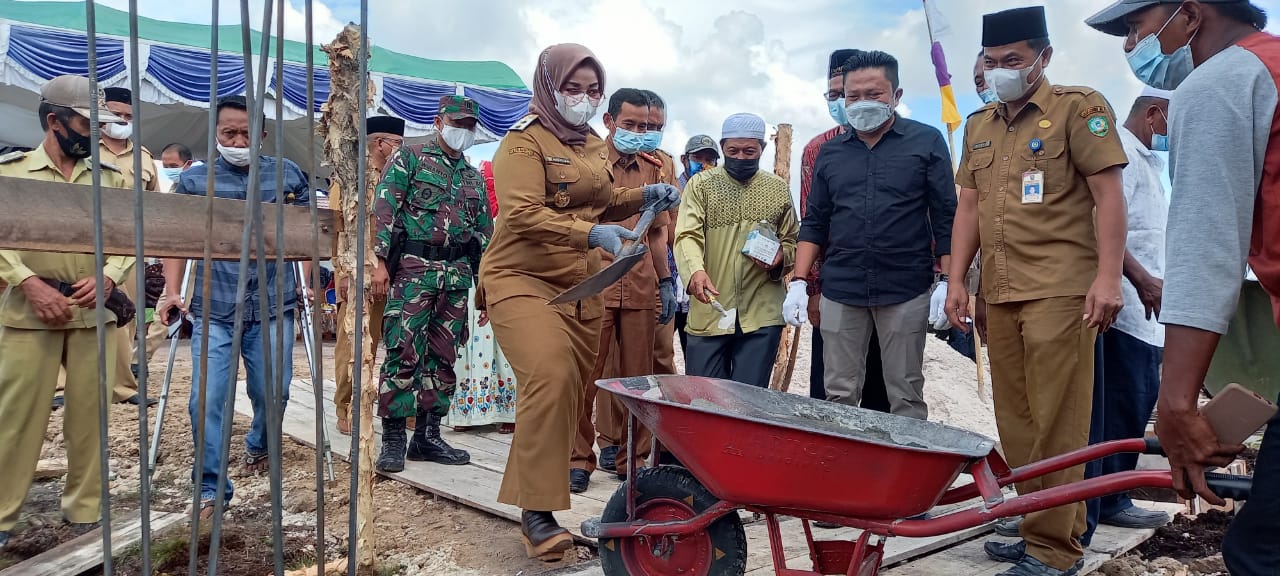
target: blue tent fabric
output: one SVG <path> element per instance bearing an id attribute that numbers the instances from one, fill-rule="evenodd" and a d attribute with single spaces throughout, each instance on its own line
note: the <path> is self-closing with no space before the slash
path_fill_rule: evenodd
<path id="1" fill-rule="evenodd" d="M 429 129 L 437 113 L 439 97 L 457 93 L 459 86 L 480 104 L 480 122 L 487 131 L 499 137 L 527 112 L 531 94 L 526 90 L 487 88 L 458 83 L 415 79 L 393 74 L 375 74 L 374 79 L 381 82 L 381 104 L 386 110 L 423 130 Z M 26 75 L 41 81 L 63 74 L 87 75 L 87 38 L 83 32 L 21 25 L 10 25 L 8 52 L 12 64 Z M 208 50 L 157 43 L 145 44 L 143 74 L 163 95 L 191 106 L 205 106 L 209 100 L 210 55 Z M 116 37 L 100 35 L 97 43 L 99 80 L 111 85 L 120 84 L 128 73 L 125 42 Z M 306 66 L 287 61 L 279 88 L 272 68 L 271 92 L 279 94 L 292 109 L 293 117 L 306 114 Z M 223 53 L 218 56 L 218 96 L 243 94 L 246 86 L 243 59 L 239 54 Z M 311 110 L 319 111 L 331 92 L 328 68 L 319 67 L 314 70 L 315 92 Z"/>
<path id="2" fill-rule="evenodd" d="M 468 86 L 464 88 L 464 94 L 473 99 L 479 104 L 479 110 L 480 122 L 491 129 L 495 126 L 509 127 L 529 112 L 528 108 L 532 95 L 528 92 L 518 93 L 499 91 Z"/>
<path id="3" fill-rule="evenodd" d="M 176 96 L 194 103 L 207 103 L 210 99 L 209 89 L 211 73 L 209 53 L 200 51 L 156 45 L 152 46 L 145 70 L 147 75 Z M 218 55 L 218 97 L 234 95 L 243 93 L 246 85 L 243 61 L 239 56 Z"/>
<path id="4" fill-rule="evenodd" d="M 283 67 L 283 80 L 282 93 L 286 101 L 302 110 L 306 110 L 306 92 L 307 72 L 306 67 L 286 63 Z M 331 83 L 329 70 L 323 68 L 315 68 L 313 76 L 314 80 L 314 97 L 312 110 L 320 113 L 322 105 L 329 97 Z M 277 81 L 273 73 L 271 84 L 272 89 L 276 89 Z"/>
<path id="5" fill-rule="evenodd" d="M 395 115 L 409 122 L 425 125 L 433 122 L 439 108 L 439 99 L 443 96 L 456 94 L 456 87 L 450 84 L 426 83 L 416 83 L 393 77 L 385 77 L 383 81 L 383 89 L 382 100 L 387 109 Z M 510 124 L 502 127 L 498 133 L 505 133 Z"/>
<path id="6" fill-rule="evenodd" d="M 45 80 L 62 75 L 87 75 L 89 71 L 85 55 L 88 50 L 87 36 L 83 34 L 74 34 L 56 30 L 15 25 L 11 27 L 8 55 L 17 64 Z M 107 38 L 97 38 L 97 80 L 106 81 L 126 72 L 125 47 L 123 41 Z"/>

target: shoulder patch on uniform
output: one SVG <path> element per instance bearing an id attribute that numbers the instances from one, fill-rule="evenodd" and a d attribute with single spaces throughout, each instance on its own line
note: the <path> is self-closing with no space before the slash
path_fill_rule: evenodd
<path id="1" fill-rule="evenodd" d="M 105 162 L 99 162 L 99 165 L 103 168 L 118 173 L 122 173 L 122 170 L 117 166 L 113 164 Z"/>
<path id="2" fill-rule="evenodd" d="M 0 156 L 0 164 L 5 164 L 14 162 L 25 157 L 27 153 L 20 151 L 14 151 L 1 155 Z"/>
<path id="3" fill-rule="evenodd" d="M 1107 107 L 1099 105 L 1100 106 L 1092 106 L 1083 110 L 1078 114 L 1082 118 L 1088 118 L 1092 116 L 1101 114 L 1104 115 L 1109 111 Z"/>
<path id="4" fill-rule="evenodd" d="M 537 114 L 528 114 L 519 120 L 509 128 L 509 131 L 523 131 L 539 119 L 538 118 Z"/>
<path id="5" fill-rule="evenodd" d="M 538 152 L 531 148 L 519 146 L 508 148 L 508 155 L 519 155 L 537 159 L 540 157 Z"/>
<path id="6" fill-rule="evenodd" d="M 1105 114 L 1099 114 L 1094 116 L 1093 116 L 1087 120 L 1087 127 L 1092 134 L 1100 138 L 1105 137 L 1110 131 L 1110 124 Z"/>

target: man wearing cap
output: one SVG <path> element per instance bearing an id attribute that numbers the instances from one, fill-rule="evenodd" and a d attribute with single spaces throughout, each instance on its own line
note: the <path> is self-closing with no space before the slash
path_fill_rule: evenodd
<path id="1" fill-rule="evenodd" d="M 222 428 L 224 419 L 235 415 L 223 413 L 227 394 L 234 393 L 231 380 L 242 359 L 246 368 L 246 386 L 254 414 L 250 430 L 246 435 L 244 464 L 250 473 L 265 471 L 268 466 L 268 385 L 264 371 L 269 361 L 275 381 L 269 384 L 282 390 L 279 409 L 282 417 L 287 404 L 293 371 L 294 324 L 298 285 L 291 266 L 278 270 L 274 259 L 264 262 L 266 277 L 259 277 L 257 263 L 251 260 L 245 272 L 247 289 L 242 300 L 236 297 L 240 281 L 240 262 L 216 262 L 207 270 L 202 262 L 195 262 L 194 286 L 203 286 L 206 273 L 210 275 L 211 297 L 207 302 L 201 290 L 194 290 L 189 305 L 184 302 L 180 291 L 186 260 L 165 259 L 166 293 L 158 305 L 156 315 L 169 324 L 171 308 L 188 312 L 193 319 L 192 348 L 193 383 L 188 406 L 193 428 L 193 441 L 198 438 L 199 426 L 203 428 L 204 451 L 203 468 L 192 470 L 201 495 L 201 517 L 209 518 L 214 513 L 219 471 L 227 456 L 222 449 Z M 218 159 L 179 174 L 174 193 L 205 196 L 209 172 L 213 171 L 214 195 L 220 198 L 247 200 L 251 162 L 258 151 L 250 148 L 252 127 L 246 99 L 242 96 L 222 97 L 215 107 Z M 282 194 L 284 203 L 303 206 L 310 202 L 310 186 L 301 169 L 291 160 L 259 155 L 258 187 L 262 203 L 274 204 Z M 238 309 L 242 310 L 240 359 L 231 356 Z M 262 343 L 283 340 L 283 358 L 273 353 L 264 358 Z M 276 299 L 277 274 L 283 274 L 283 302 Z M 234 487 L 228 478 L 223 496 L 226 503 L 232 499 Z M 201 385 L 204 389 L 204 422 L 198 418 Z M 268 288 L 266 301 L 262 300 L 257 287 L 264 282 Z M 207 366 L 207 374 L 199 372 L 203 357 Z M 208 350 L 201 347 L 206 333 L 208 337 Z M 277 177 L 282 178 L 284 189 L 277 188 Z M 207 307 L 209 318 L 207 325 L 202 320 Z"/>
<path id="2" fill-rule="evenodd" d="M 1223 444 L 1198 408 L 1199 393 L 1220 340 L 1236 312 L 1247 264 L 1271 299 L 1275 322 L 1280 323 L 1280 165 L 1277 76 L 1280 72 L 1280 39 L 1261 31 L 1267 23 L 1266 13 L 1247 1 L 1196 1 L 1124 0 L 1087 19 L 1088 24 L 1105 33 L 1125 37 L 1124 48 L 1132 70 L 1146 85 L 1175 90 L 1169 109 L 1170 163 L 1173 183 L 1165 247 L 1165 279 L 1159 318 L 1165 327 L 1165 363 L 1158 402 L 1156 432 L 1170 460 L 1175 488 L 1187 499 L 1197 493 L 1213 503 L 1222 503 L 1205 485 L 1204 470 L 1227 465 L 1243 447 Z M 1256 576 L 1280 574 L 1280 551 L 1274 536 L 1280 532 L 1280 417 L 1268 424 L 1253 474 L 1251 499 L 1236 515 L 1223 541 L 1223 557 L 1230 574 Z"/>
<path id="3" fill-rule="evenodd" d="M 670 223 L 669 213 L 663 212 L 655 218 L 646 238 L 649 253 L 626 276 L 603 291 L 605 311 L 600 336 L 600 347 L 591 379 L 644 376 L 653 373 L 655 353 L 655 306 L 661 292 L 674 301 L 674 280 L 667 264 L 667 228 Z M 650 451 L 651 436 L 641 425 L 635 429 L 637 454 L 628 454 L 626 432 L 628 412 L 612 394 L 588 384 L 578 425 L 578 432 L 570 462 L 570 492 L 581 493 L 587 489 L 590 475 L 598 465 L 592 445 L 598 441 L 601 451 L 599 467 L 625 476 L 629 457 L 640 467 Z M 671 181 L 673 175 L 664 173 L 662 161 L 646 152 L 651 100 L 641 89 L 621 88 L 611 95 L 603 122 L 609 132 L 605 142 L 615 187 L 634 188 Z M 642 216 L 636 213 L 625 220 L 611 223 L 633 230 Z M 613 260 L 613 255 L 601 249 L 602 266 Z M 591 419 L 593 405 L 596 418 L 594 426 Z"/>
<path id="4" fill-rule="evenodd" d="M 352 360 L 354 349 L 345 330 L 338 329 L 335 350 L 335 375 L 336 389 L 334 398 L 338 432 L 345 435 L 350 435 L 350 409 L 353 396 L 352 383 Z M 405 122 L 401 119 L 389 116 L 374 116 L 366 120 L 369 165 L 383 170 L 403 144 Z M 372 348 L 377 351 L 382 333 L 386 294 L 373 296 L 365 310 L 368 320 L 368 332 L 372 340 Z M 333 253 L 338 254 L 338 236 L 345 228 L 345 219 L 341 217 L 342 205 L 341 188 L 335 180 L 329 190 L 330 207 L 336 214 L 335 223 Z M 338 307 L 337 318 L 344 318 L 349 290 L 349 279 L 338 276 L 335 280 Z M 374 242 L 373 234 L 376 228 L 371 223 L 367 228 L 370 234 L 369 242 Z M 376 187 L 377 181 L 368 183 L 371 191 Z M 371 198 L 367 205 L 375 205 Z"/>
<path id="5" fill-rule="evenodd" d="M 381 369 L 378 410 L 383 426 L 382 452 L 375 466 L 382 472 L 403 471 L 406 454 L 406 418 L 416 416 L 413 438 L 407 449 L 408 459 L 460 466 L 470 461 L 468 452 L 449 446 L 440 436 L 440 421 L 448 412 L 456 381 L 454 367 L 459 343 L 466 338 L 468 295 L 480 265 L 480 257 L 494 231 L 481 173 L 462 155 L 474 143 L 478 121 L 478 104 L 470 98 L 454 95 L 442 97 L 435 121 L 436 135 L 429 143 L 399 149 L 388 165 L 377 188 L 375 204 L 377 265 L 372 280 L 373 293 L 387 297 L 383 327 L 386 357 Z M 401 259 L 388 263 L 394 243 Z"/>
<path id="6" fill-rule="evenodd" d="M 766 126 L 762 118 L 747 112 L 729 116 L 723 123 L 721 145 L 726 165 L 698 173 L 687 182 L 684 203 L 677 222 L 676 260 L 681 277 L 687 279 L 687 292 L 698 302 L 690 309 L 686 372 L 691 375 L 727 379 L 767 388 L 782 332 L 781 304 L 785 293 L 781 281 L 794 265 L 798 224 L 787 182 L 773 174 L 759 169 L 760 157 L 765 145 Z M 776 236 L 776 249 L 757 252 L 759 257 L 743 253 L 749 235 L 763 237 Z M 713 298 L 727 311 L 736 309 L 736 315 L 723 315 L 710 305 Z M 761 261 L 766 252 L 774 252 L 770 260 Z"/>
<path id="7" fill-rule="evenodd" d="M 679 186 L 683 189 L 691 178 L 699 172 L 717 167 L 720 160 L 720 155 L 718 147 L 714 139 L 707 135 L 695 135 L 689 139 L 686 145 L 684 154 L 680 155 L 680 162 L 684 170 L 679 179 Z"/>
<path id="8" fill-rule="evenodd" d="M 981 291 L 987 306 L 987 331 L 997 423 L 1007 460 L 1014 467 L 1080 449 L 1088 444 L 1096 333 L 1109 328 L 1123 304 L 1120 285 L 1126 232 L 1122 172 L 1127 162 L 1110 107 L 1102 95 L 1089 88 L 1051 85 L 1044 76 L 1052 56 L 1043 7 L 1027 7 L 984 15 L 983 35 L 985 79 L 1000 100 L 969 115 L 957 181 L 962 188 L 952 238 L 951 277 L 963 278 L 981 242 Z M 1008 545 L 987 542 L 988 556 L 1017 564 L 1003 574 L 1014 576 L 1071 574 L 1078 570 L 1084 553 L 1079 540 L 1086 528 L 1086 505 L 1077 503 L 1027 515 L 1020 529 L 1024 541 Z M 1083 465 L 1018 484 L 1020 495 L 1083 480 Z M 951 325 L 967 327 L 968 291 L 962 282 L 950 284 L 945 306 Z"/>
<path id="9" fill-rule="evenodd" d="M 101 519 L 101 470 L 96 287 L 97 274 L 94 255 L 5 250 L 0 250 L 0 278 L 7 286 L 0 298 L 0 423 L 0 508 L 0 549 L 9 541 L 9 532 L 16 523 L 41 454 L 59 368 L 64 366 L 67 374 L 64 426 L 69 468 L 63 493 L 62 513 L 65 520 L 75 524 L 91 524 Z M 12 152 L 0 157 L 0 175 L 49 182 L 91 185 L 95 168 L 89 161 L 92 151 L 90 109 L 97 108 L 99 123 L 119 120 L 106 107 L 100 90 L 93 99 L 88 78 L 62 75 L 43 85 L 38 111 L 45 140 L 30 152 Z M 104 297 L 109 296 L 135 263 L 132 257 L 108 256 L 102 271 Z M 103 188 L 125 188 L 125 177 L 113 166 L 101 164 L 100 183 Z M 116 337 L 105 340 L 106 359 L 115 358 Z M 69 284 L 73 292 L 68 298 L 46 281 Z M 104 317 L 108 333 L 115 328 L 116 316 L 108 310 Z M 106 371 L 107 388 L 115 382 L 116 370 Z"/>
<path id="10" fill-rule="evenodd" d="M 926 420 L 923 366 L 931 294 L 946 294 L 946 276 L 934 288 L 934 261 L 940 258 L 945 269 L 950 259 L 950 226 L 954 216 L 955 192 L 950 153 L 940 131 L 894 113 L 902 94 L 898 84 L 898 61 L 881 51 L 857 51 L 843 63 L 843 100 L 851 130 L 822 146 L 811 178 L 812 194 L 803 222 L 797 254 L 797 278 L 791 282 L 783 309 L 784 320 L 797 327 L 807 321 L 807 282 L 820 250 L 826 253 L 821 304 L 826 393 L 831 401 L 853 405 L 860 403 L 866 369 L 865 360 L 872 328 L 885 336 L 879 343 L 884 360 L 885 383 L 892 413 Z"/>
<path id="11" fill-rule="evenodd" d="M 807 210 L 809 196 L 812 186 L 813 171 L 821 148 L 827 142 L 845 133 L 848 126 L 844 108 L 844 63 L 859 50 L 839 48 L 830 55 L 827 70 L 829 78 L 825 98 L 829 112 L 836 126 L 814 137 L 803 149 L 801 167 L 800 211 L 798 215 L 802 220 Z M 821 316 L 818 307 L 821 295 L 820 273 L 822 262 L 820 255 L 806 281 L 808 318 L 813 325 L 811 347 L 810 398 L 827 400 L 823 359 L 823 342 L 820 327 Z M 890 408 L 885 390 L 878 337 L 873 327 L 865 361 L 866 374 L 860 406 L 864 408 L 888 413 Z"/>

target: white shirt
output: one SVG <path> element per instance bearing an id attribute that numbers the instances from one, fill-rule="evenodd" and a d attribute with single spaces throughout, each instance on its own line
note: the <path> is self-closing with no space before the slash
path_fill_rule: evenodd
<path id="1" fill-rule="evenodd" d="M 1119 133 L 1129 164 L 1123 169 L 1123 187 L 1127 209 L 1127 228 L 1126 249 L 1153 277 L 1163 279 L 1165 267 L 1165 236 L 1168 214 L 1168 206 L 1161 178 L 1165 163 L 1125 127 L 1120 127 Z M 1150 345 L 1164 348 L 1164 329 L 1154 316 L 1148 321 L 1143 305 L 1133 284 L 1126 278 L 1122 278 L 1123 307 L 1113 327 Z"/>

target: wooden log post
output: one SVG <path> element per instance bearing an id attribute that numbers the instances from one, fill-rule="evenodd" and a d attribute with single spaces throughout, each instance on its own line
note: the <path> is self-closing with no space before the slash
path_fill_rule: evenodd
<path id="1" fill-rule="evenodd" d="M 372 230 L 373 189 L 379 174 L 378 167 L 368 166 L 367 181 L 369 185 L 365 190 L 358 190 L 359 176 L 358 155 L 366 152 L 358 149 L 358 136 L 364 129 L 364 119 L 360 114 L 360 95 L 364 96 L 372 107 L 374 85 L 370 82 L 362 90 L 358 56 L 361 39 L 358 26 L 348 24 L 334 41 L 322 47 L 329 59 L 331 82 L 330 96 L 323 108 L 318 131 L 324 142 L 324 154 L 340 187 L 342 227 L 338 237 L 338 253 L 334 262 L 336 275 L 354 282 L 358 270 L 357 249 L 358 219 L 361 215 L 358 209 L 359 194 L 364 194 L 368 229 Z M 375 357 L 367 314 L 372 305 L 371 281 L 377 261 L 372 242 L 366 240 L 364 254 L 364 314 L 357 320 L 354 306 L 345 306 L 339 329 L 345 331 L 354 353 L 355 343 L 355 322 L 360 321 L 362 329 L 360 365 L 335 366 L 353 376 L 355 368 L 360 370 L 361 401 L 352 408 L 359 411 L 360 426 L 357 432 L 359 445 L 358 481 L 356 533 L 347 536 L 356 540 L 357 574 L 373 576 L 375 569 L 374 497 L 373 492 L 375 449 L 372 406 L 377 397 L 377 382 L 374 367 Z M 348 291 L 348 298 L 355 299 L 356 291 L 354 285 Z"/>
<path id="2" fill-rule="evenodd" d="M 782 334 L 770 380 L 770 389 L 786 391 L 789 387 L 791 373 L 794 368 L 794 359 L 797 353 L 797 347 L 792 344 L 793 339 L 798 339 L 798 331 L 790 325 L 785 325 Z M 774 173 L 785 181 L 790 182 L 790 167 L 793 131 L 792 124 L 779 124 L 776 133 L 773 138 L 775 145 L 775 160 Z M 784 279 L 784 287 L 790 280 L 790 275 Z"/>

